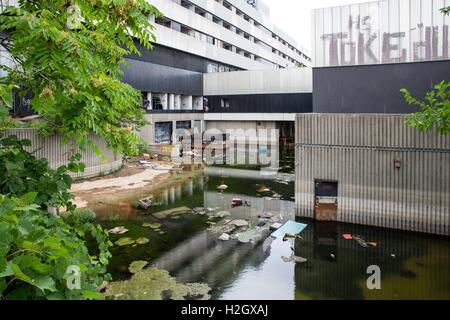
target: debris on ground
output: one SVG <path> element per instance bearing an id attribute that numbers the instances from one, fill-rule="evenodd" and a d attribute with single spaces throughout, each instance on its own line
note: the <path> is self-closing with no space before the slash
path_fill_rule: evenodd
<path id="1" fill-rule="evenodd" d="M 336 259 L 336 256 L 334 254 L 330 254 L 330 256 L 332 259 Z"/>
<path id="2" fill-rule="evenodd" d="M 140 209 L 146 210 L 152 206 L 153 202 L 153 197 L 148 197 L 143 199 L 142 199 L 138 201 L 138 205 Z"/>
<path id="3" fill-rule="evenodd" d="M 158 219 L 164 219 L 170 216 L 177 215 L 184 213 L 190 212 L 192 211 L 191 208 L 185 206 L 179 207 L 163 211 L 156 213 L 154 213 L 151 215 Z"/>
<path id="4" fill-rule="evenodd" d="M 228 211 L 222 211 L 218 212 L 212 212 L 208 213 L 208 216 L 211 218 L 222 218 L 226 217 L 231 216 L 231 213 Z"/>
<path id="5" fill-rule="evenodd" d="M 203 207 L 195 207 L 197 208 L 193 208 L 192 211 L 193 214 L 199 214 L 203 213 L 204 214 L 206 213 L 206 209 Z"/>
<path id="6" fill-rule="evenodd" d="M 233 225 L 237 227 L 245 227 L 249 226 L 249 222 L 245 220 L 234 220 L 229 223 L 229 224 Z"/>
<path id="7" fill-rule="evenodd" d="M 273 230 L 277 230 L 283 226 L 281 223 L 274 223 L 270 225 L 270 229 Z"/>
<path id="8" fill-rule="evenodd" d="M 270 229 L 267 227 L 253 227 L 255 228 L 250 228 L 244 232 L 240 233 L 237 234 L 237 238 L 239 242 L 244 243 L 249 243 L 256 244 L 267 237 L 270 233 Z"/>
<path id="9" fill-rule="evenodd" d="M 283 256 L 280 258 L 284 261 L 282 262 L 288 263 L 286 262 L 291 262 L 292 261 L 292 257 L 289 257 Z"/>
<path id="10" fill-rule="evenodd" d="M 124 234 L 128 232 L 129 232 L 129 230 L 122 226 L 120 227 L 116 227 L 112 229 L 111 228 L 108 232 L 111 234 L 123 235 Z"/>
<path id="11" fill-rule="evenodd" d="M 230 240 L 230 235 L 226 233 L 222 234 L 219 238 L 219 240 L 226 241 Z"/>
<path id="12" fill-rule="evenodd" d="M 274 217 L 274 214 L 268 212 L 264 212 L 263 214 L 258 216 L 259 218 L 264 219 L 270 219 Z"/>
<path id="13" fill-rule="evenodd" d="M 353 238 L 351 234 L 343 234 L 343 238 L 346 240 L 352 240 Z"/>
<path id="14" fill-rule="evenodd" d="M 137 272 L 129 280 L 113 282 L 109 284 L 104 295 L 106 299 L 110 297 L 119 300 L 176 300 L 195 299 L 197 300 L 210 298 L 209 293 L 212 290 L 205 284 L 198 283 L 188 284 L 178 283 L 175 278 L 171 277 L 168 271 L 153 268 L 148 268 Z"/>

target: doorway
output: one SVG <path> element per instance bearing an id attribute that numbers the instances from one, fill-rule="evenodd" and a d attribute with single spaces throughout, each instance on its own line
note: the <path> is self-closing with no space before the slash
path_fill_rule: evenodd
<path id="1" fill-rule="evenodd" d="M 314 212 L 316 220 L 323 221 L 330 221 L 334 222 L 337 221 L 338 201 L 338 181 L 320 180 L 315 180 L 315 208 Z"/>

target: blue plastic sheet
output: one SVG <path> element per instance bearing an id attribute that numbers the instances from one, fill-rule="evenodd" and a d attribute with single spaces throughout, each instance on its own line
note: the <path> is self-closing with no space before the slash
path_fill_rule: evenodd
<path id="1" fill-rule="evenodd" d="M 293 221 L 289 221 L 286 223 L 280 228 L 277 231 L 273 232 L 271 236 L 274 238 L 278 238 L 283 237 L 286 235 L 284 234 L 296 235 L 300 234 L 307 226 L 306 224 L 298 223 Z"/>

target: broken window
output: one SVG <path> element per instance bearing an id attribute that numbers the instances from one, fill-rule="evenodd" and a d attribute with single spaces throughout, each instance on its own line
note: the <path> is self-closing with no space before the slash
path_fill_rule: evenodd
<path id="1" fill-rule="evenodd" d="M 152 109 L 155 110 L 163 110 L 163 106 L 161 102 L 161 98 L 156 96 L 155 96 L 153 97 L 152 98 Z"/>
<path id="2" fill-rule="evenodd" d="M 156 122 L 155 125 L 155 143 L 172 143 L 172 122 Z"/>

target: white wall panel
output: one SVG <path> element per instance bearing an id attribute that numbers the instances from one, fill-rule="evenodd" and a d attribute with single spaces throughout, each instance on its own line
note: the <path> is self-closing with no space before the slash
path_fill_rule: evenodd
<path id="1" fill-rule="evenodd" d="M 448 59 L 450 52 L 449 39 L 449 33 L 450 18 L 443 15 L 439 10 L 450 4 L 450 0 L 382 0 L 380 1 L 339 7 L 314 10 L 313 55 L 315 59 L 314 66 L 319 67 L 364 64 L 412 62 L 440 60 Z M 351 58 L 355 52 L 356 59 Z M 323 14 L 323 22 L 319 17 Z M 341 29 L 338 28 L 341 22 Z"/>

